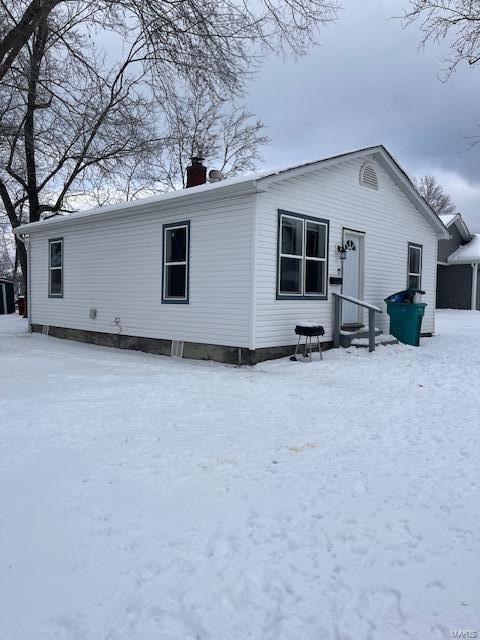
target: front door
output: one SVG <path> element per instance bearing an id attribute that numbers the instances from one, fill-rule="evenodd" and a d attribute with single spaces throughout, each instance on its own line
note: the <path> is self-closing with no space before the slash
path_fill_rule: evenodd
<path id="1" fill-rule="evenodd" d="M 364 236 L 360 233 L 345 230 L 343 238 L 344 246 L 346 249 L 346 257 L 343 261 L 343 281 L 342 294 L 359 299 L 363 294 L 363 244 Z M 361 324 L 361 307 L 343 300 L 343 312 L 342 321 L 343 325 L 352 325 Z"/>

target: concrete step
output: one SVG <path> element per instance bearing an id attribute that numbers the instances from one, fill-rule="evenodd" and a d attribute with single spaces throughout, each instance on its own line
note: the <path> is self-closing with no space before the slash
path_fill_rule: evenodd
<path id="1" fill-rule="evenodd" d="M 342 330 L 340 333 L 340 346 L 347 348 L 352 344 L 353 340 L 362 340 L 366 338 L 368 344 L 368 329 L 362 328 L 355 331 L 348 331 Z M 382 330 L 376 327 L 375 330 L 375 336 L 379 336 L 382 335 Z"/>
<path id="2" fill-rule="evenodd" d="M 386 346 L 400 343 L 399 342 L 398 339 L 393 336 L 381 333 L 376 335 L 375 344 L 377 346 Z M 362 348 L 368 348 L 369 344 L 368 335 L 365 337 L 360 337 L 354 338 L 351 342 L 351 347 Z"/>

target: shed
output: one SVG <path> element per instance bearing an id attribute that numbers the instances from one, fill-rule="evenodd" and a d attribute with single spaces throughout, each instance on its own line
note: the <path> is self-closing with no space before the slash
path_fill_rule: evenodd
<path id="1" fill-rule="evenodd" d="M 335 292 L 386 310 L 384 300 L 390 293 L 415 285 L 427 291 L 424 301 L 428 304 L 423 326 L 424 334 L 433 335 L 438 239 L 450 237 L 447 229 L 419 194 L 401 166 L 382 145 L 276 170 L 216 181 L 157 196 L 57 217 L 18 227 L 14 232 L 26 242 L 31 266 L 28 295 L 30 330 L 60 337 L 163 354 L 245 364 L 292 354 L 296 344 L 295 325 L 310 319 L 324 326 L 323 348 L 332 347 L 338 323 L 334 319 Z M 367 320 L 365 308 L 348 301 L 343 305 L 342 328 L 352 333 L 363 330 Z M 386 313 L 377 316 L 378 330 L 388 333 L 388 317 Z"/>
<path id="2" fill-rule="evenodd" d="M 15 312 L 14 285 L 14 283 L 8 280 L 4 279 L 0 279 L 0 315 L 6 314 L 10 314 Z"/>

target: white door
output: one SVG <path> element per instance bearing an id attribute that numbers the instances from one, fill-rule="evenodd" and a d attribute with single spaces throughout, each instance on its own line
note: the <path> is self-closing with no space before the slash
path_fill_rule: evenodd
<path id="1" fill-rule="evenodd" d="M 343 260 L 343 286 L 342 291 L 344 295 L 360 299 L 362 291 L 362 276 L 363 266 L 362 262 L 363 258 L 363 235 L 346 231 L 344 233 L 344 245 L 347 250 L 345 260 Z M 353 324 L 361 323 L 361 318 L 360 314 L 361 308 L 354 304 L 349 302 L 343 301 L 343 314 L 342 321 L 344 325 Z"/>

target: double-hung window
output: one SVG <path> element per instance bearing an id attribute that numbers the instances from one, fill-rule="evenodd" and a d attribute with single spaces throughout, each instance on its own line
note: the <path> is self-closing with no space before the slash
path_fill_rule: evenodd
<path id="1" fill-rule="evenodd" d="M 422 245 L 411 243 L 408 244 L 408 271 L 407 284 L 408 288 L 416 288 L 421 289 L 422 261 L 422 256 L 423 250 Z"/>
<path id="2" fill-rule="evenodd" d="M 49 239 L 49 297 L 63 297 L 63 238 Z"/>
<path id="3" fill-rule="evenodd" d="M 168 224 L 163 226 L 163 282 L 162 301 L 166 303 L 188 303 L 189 295 L 189 258 L 190 226 L 189 222 L 180 222 L 182 223 Z"/>
<path id="4" fill-rule="evenodd" d="M 329 224 L 326 220 L 308 217 L 285 211 L 279 211 L 278 265 L 277 284 L 277 298 L 281 299 L 298 298 L 327 298 L 328 245 Z"/>

